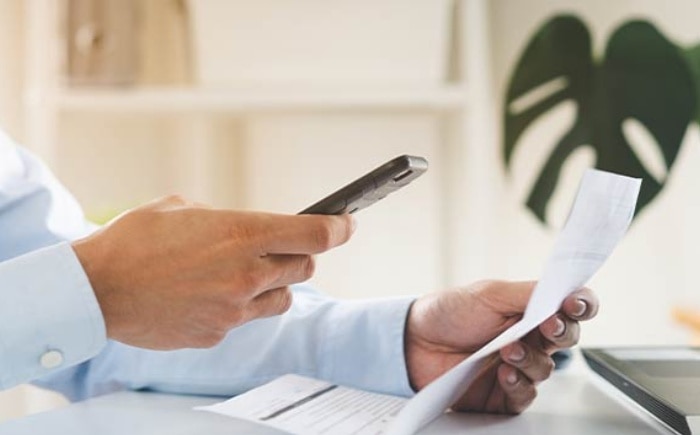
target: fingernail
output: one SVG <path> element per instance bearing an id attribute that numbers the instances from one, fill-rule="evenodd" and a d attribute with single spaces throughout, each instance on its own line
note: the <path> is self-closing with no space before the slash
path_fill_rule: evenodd
<path id="1" fill-rule="evenodd" d="M 565 323 L 564 322 L 561 318 L 557 317 L 556 320 L 556 327 L 553 333 L 554 337 L 559 337 L 563 335 L 565 331 L 566 327 Z"/>
<path id="2" fill-rule="evenodd" d="M 587 304 L 583 299 L 579 298 L 578 297 L 575 303 L 575 311 L 571 314 L 578 317 L 584 315 L 587 309 Z"/>
<path id="3" fill-rule="evenodd" d="M 512 348 L 509 355 L 509 359 L 513 362 L 521 362 L 525 357 L 525 351 L 522 345 L 518 344 L 514 344 Z"/>
<path id="4" fill-rule="evenodd" d="M 357 227 L 357 221 L 355 217 L 353 216 L 351 216 L 351 228 L 353 233 L 354 233 Z"/>
<path id="5" fill-rule="evenodd" d="M 517 373 L 514 371 L 510 371 L 512 372 L 508 374 L 506 378 L 507 383 L 511 384 L 512 385 L 516 384 L 518 379 Z"/>

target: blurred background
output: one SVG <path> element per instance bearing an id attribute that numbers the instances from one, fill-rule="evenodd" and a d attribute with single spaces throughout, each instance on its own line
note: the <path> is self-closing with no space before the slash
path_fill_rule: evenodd
<path id="1" fill-rule="evenodd" d="M 597 164 L 594 149 L 582 147 L 567 158 L 542 220 L 525 206 L 531 187 L 561 137 L 578 117 L 576 101 L 565 100 L 527 126 L 507 167 L 503 156 L 505 96 L 517 64 L 534 35 L 556 14 L 573 14 L 584 22 L 592 37 L 594 59 L 599 60 L 612 31 L 631 19 L 646 19 L 679 48 L 700 43 L 699 4 L 692 0 L 659 1 L 649 0 L 297 0 L 0 0 L 0 128 L 44 159 L 81 202 L 89 218 L 101 223 L 123 210 L 164 194 L 179 193 L 217 206 L 294 213 L 397 154 L 425 155 L 432 164 L 427 174 L 406 189 L 359 214 L 359 229 L 350 244 L 319 259 L 314 285 L 340 298 L 363 298 L 422 293 L 486 278 L 536 279 L 569 208 L 584 169 Z M 653 144 L 657 136 L 638 129 L 624 129 L 638 158 L 663 188 L 637 217 L 628 236 L 591 284 L 604 302 L 600 316 L 585 327 L 582 342 L 587 345 L 636 344 L 687 344 L 693 342 L 693 310 L 700 307 L 695 273 L 700 252 L 700 132 L 695 122 L 684 126 L 677 156 L 672 162 Z M 24 386 L 0 394 L 0 421 L 65 404 L 60 396 Z"/>

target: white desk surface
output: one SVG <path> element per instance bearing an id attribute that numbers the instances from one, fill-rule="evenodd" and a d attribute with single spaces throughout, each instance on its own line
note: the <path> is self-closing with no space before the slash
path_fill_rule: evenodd
<path id="1" fill-rule="evenodd" d="M 583 367 L 583 363 L 578 356 L 570 368 L 554 374 L 552 378 L 540 386 L 538 398 L 526 412 L 518 416 L 508 416 L 465 414 L 446 414 L 421 431 L 421 435 L 452 434 L 557 434 L 586 435 L 615 434 L 667 434 L 671 432 L 622 398 L 617 392 Z M 96 434 L 115 435 L 167 435 L 202 434 L 213 435 L 224 434 L 277 435 L 281 432 L 251 423 L 211 413 L 191 410 L 193 406 L 211 404 L 223 398 L 168 395 L 145 392 L 122 392 L 96 398 L 55 410 L 0 424 L 0 435 L 28 435 L 51 434 L 90 435 Z"/>

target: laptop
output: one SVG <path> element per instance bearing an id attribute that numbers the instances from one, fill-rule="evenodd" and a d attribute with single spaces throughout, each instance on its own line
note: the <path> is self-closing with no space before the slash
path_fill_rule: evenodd
<path id="1" fill-rule="evenodd" d="M 672 429 L 682 434 L 700 434 L 700 347 L 621 347 L 619 348 L 583 348 L 582 352 L 587 363 L 591 369 Z"/>

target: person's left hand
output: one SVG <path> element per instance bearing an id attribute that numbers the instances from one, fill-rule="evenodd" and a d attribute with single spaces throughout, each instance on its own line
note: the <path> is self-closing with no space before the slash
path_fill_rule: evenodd
<path id="1" fill-rule="evenodd" d="M 406 362 L 411 386 L 418 391 L 520 320 L 536 282 L 481 281 L 465 288 L 424 296 L 415 301 L 410 310 L 405 333 Z M 584 288 L 575 292 L 565 300 L 560 311 L 520 340 L 505 347 L 495 357 L 491 358 L 465 394 L 453 406 L 453 410 L 512 414 L 521 412 L 531 404 L 536 395 L 536 385 L 549 377 L 555 365 L 550 356 L 554 351 L 575 345 L 580 337 L 579 321 L 589 319 L 596 315 L 599 305 L 597 298 L 591 290 Z"/>

